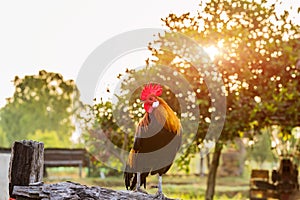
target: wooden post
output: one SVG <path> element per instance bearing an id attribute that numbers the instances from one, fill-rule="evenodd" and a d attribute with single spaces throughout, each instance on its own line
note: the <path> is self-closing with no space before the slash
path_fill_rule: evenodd
<path id="1" fill-rule="evenodd" d="M 82 178 L 82 163 L 80 163 L 79 166 L 79 177 Z"/>
<path id="2" fill-rule="evenodd" d="M 12 194 L 14 186 L 29 186 L 31 183 L 42 182 L 43 175 L 44 155 L 44 144 L 39 142 L 33 141 L 28 141 L 25 140 L 21 141 L 15 141 L 12 147 L 10 164 L 9 171 L 9 193 L 10 197 L 14 198 L 16 197 Z"/>

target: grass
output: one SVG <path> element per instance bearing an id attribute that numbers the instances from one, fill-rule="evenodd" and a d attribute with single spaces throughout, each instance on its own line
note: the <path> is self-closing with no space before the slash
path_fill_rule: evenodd
<path id="1" fill-rule="evenodd" d="M 206 177 L 202 177 L 193 175 L 165 175 L 163 178 L 163 190 L 166 196 L 171 198 L 182 199 L 195 199 L 199 200 L 204 199 L 205 192 L 206 188 Z M 49 176 L 43 179 L 45 183 L 51 183 L 67 181 L 71 181 L 80 183 L 84 185 L 93 186 L 99 186 L 109 188 L 116 190 L 125 190 L 124 181 L 122 176 L 108 177 L 104 179 L 98 178 L 86 178 L 86 171 L 83 172 L 83 177 L 85 178 L 80 178 L 78 174 L 78 168 L 54 168 L 50 169 L 47 169 Z M 224 200 L 229 199 L 240 200 L 247 199 L 248 195 L 249 187 L 249 178 L 245 177 L 221 177 L 216 179 L 215 198 L 213 199 L 220 200 Z M 147 180 L 147 192 L 151 194 L 156 193 L 157 189 L 152 187 L 157 184 L 157 176 L 150 176 Z"/>

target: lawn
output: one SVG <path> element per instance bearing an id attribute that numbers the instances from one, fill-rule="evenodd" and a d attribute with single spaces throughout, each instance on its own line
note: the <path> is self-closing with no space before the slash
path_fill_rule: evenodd
<path id="1" fill-rule="evenodd" d="M 171 198 L 182 199 L 204 199 L 205 190 L 206 186 L 206 176 L 202 177 L 194 175 L 165 175 L 163 178 L 163 190 L 166 196 Z M 97 178 L 88 178 L 84 176 L 84 178 L 79 178 L 77 168 L 55 168 L 47 170 L 50 177 L 44 178 L 44 183 L 52 183 L 66 181 L 71 181 L 80 183 L 85 185 L 92 186 L 99 186 L 113 189 L 118 190 L 125 190 L 124 181 L 122 176 L 106 177 L 105 179 Z M 249 177 L 245 176 L 246 177 L 223 177 L 217 178 L 216 194 L 215 199 L 225 200 L 228 199 L 234 199 L 238 200 L 247 199 L 248 195 L 249 185 Z M 156 193 L 157 189 L 152 187 L 157 183 L 157 176 L 150 176 L 147 180 L 147 192 L 151 194 Z"/>

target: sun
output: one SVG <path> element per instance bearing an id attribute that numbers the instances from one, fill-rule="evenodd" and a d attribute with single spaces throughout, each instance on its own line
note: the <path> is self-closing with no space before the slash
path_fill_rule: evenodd
<path id="1" fill-rule="evenodd" d="M 204 47 L 204 49 L 212 61 L 213 60 L 215 59 L 215 56 L 219 54 L 219 51 L 217 47 L 213 46 L 207 46 L 209 47 Z"/>

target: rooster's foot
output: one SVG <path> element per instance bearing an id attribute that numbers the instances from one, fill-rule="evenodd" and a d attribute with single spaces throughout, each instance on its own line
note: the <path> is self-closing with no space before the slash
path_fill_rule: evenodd
<path id="1" fill-rule="evenodd" d="M 138 188 L 134 190 L 134 192 L 138 192 L 146 194 L 148 194 L 146 191 L 140 188 Z"/>
<path id="2" fill-rule="evenodd" d="M 162 192 L 157 192 L 154 197 L 154 199 L 163 200 L 167 199 L 166 198 Z"/>

